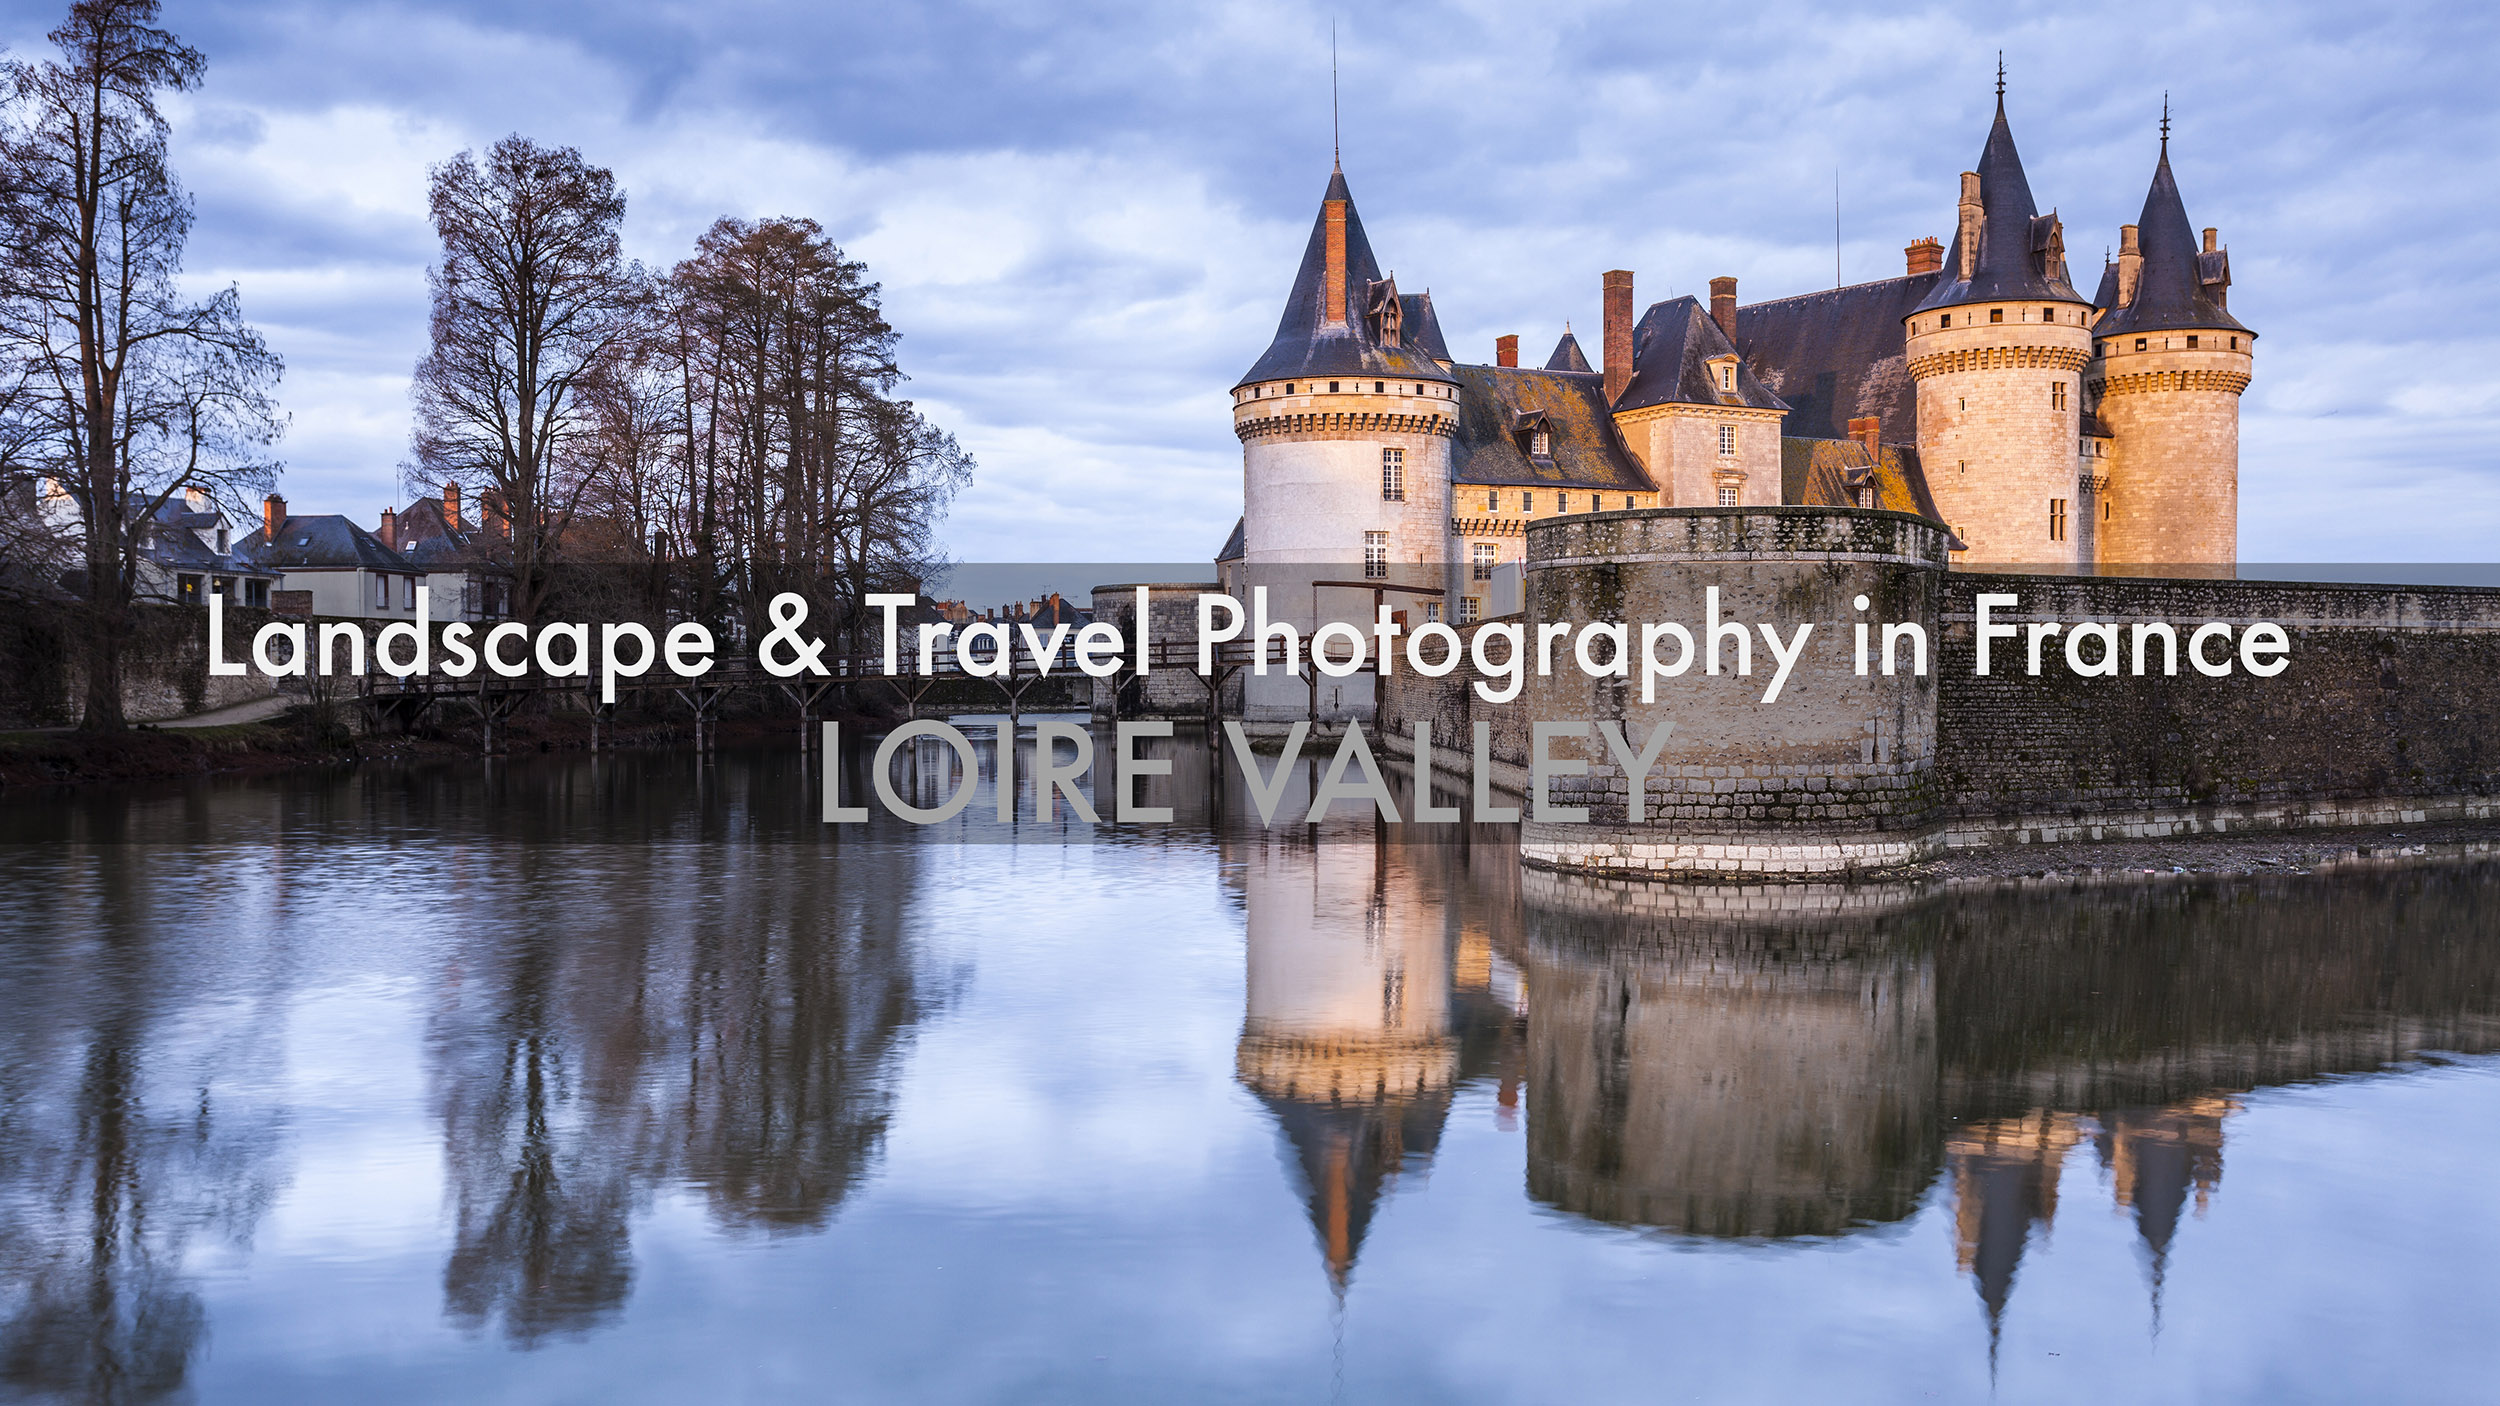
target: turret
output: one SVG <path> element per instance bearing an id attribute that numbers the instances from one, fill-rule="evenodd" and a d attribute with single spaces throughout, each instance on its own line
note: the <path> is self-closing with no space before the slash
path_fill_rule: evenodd
<path id="1" fill-rule="evenodd" d="M 1968 549 L 1955 555 L 1957 563 L 2070 566 L 2086 560 L 2078 530 L 2086 505 L 2077 470 L 2083 369 L 2091 354 L 2090 305 L 2069 283 L 2059 217 L 2038 212 L 2007 122 L 2000 74 L 1997 114 L 1975 171 L 1963 173 L 1955 239 L 1941 261 L 1942 280 L 1905 320 L 1907 365 L 1917 385 L 1918 442 L 1925 474 L 1938 508 Z"/>
<path id="2" fill-rule="evenodd" d="M 1244 562 L 1251 583 L 1269 585 L 1279 619 L 1291 602 L 1297 627 L 1308 634 L 1314 598 L 1324 616 L 1370 620 L 1371 602 L 1348 590 L 1314 596 L 1312 579 L 1362 579 L 1434 587 L 1444 586 L 1452 436 L 1458 417 L 1458 389 L 1428 296 L 1403 294 L 1377 264 L 1341 169 L 1333 171 L 1275 338 L 1233 390 L 1235 428 L 1244 452 Z M 1300 679 L 1274 673 L 1252 682 L 1245 707 L 1253 718 L 1302 717 L 1311 704 Z M 1322 716 L 1369 716 L 1369 678 L 1356 676 L 1322 693 Z M 1388 604 L 1421 620 L 1418 598 L 1393 594 Z"/>
<path id="3" fill-rule="evenodd" d="M 2095 543 L 2098 563 L 2103 569 L 2181 574 L 2230 574 L 2236 563 L 2239 398 L 2251 379 L 2255 333 L 2228 312 L 2229 258 L 2214 228 L 2198 234 L 2190 223 L 2167 156 L 2166 112 L 2161 153 L 2139 222 L 2123 228 L 2118 260 L 2104 277 L 2094 330 L 2095 352 L 2085 374 L 2087 396 L 2109 439 Z"/>

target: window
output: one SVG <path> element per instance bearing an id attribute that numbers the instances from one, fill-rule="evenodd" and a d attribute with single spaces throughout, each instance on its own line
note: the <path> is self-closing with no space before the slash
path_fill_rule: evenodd
<path id="1" fill-rule="evenodd" d="M 1489 490 L 1487 495 L 1486 508 L 1487 512 L 1494 512 L 1499 510 L 1499 490 Z"/>
<path id="2" fill-rule="evenodd" d="M 1368 579 L 1385 578 L 1388 574 L 1388 536 L 1385 532 L 1371 531 L 1364 534 L 1364 576 Z"/>
<path id="3" fill-rule="evenodd" d="M 1635 501 L 1633 495 L 1626 495 L 1624 499 L 1624 510 L 1632 510 L 1635 506 Z"/>
<path id="4" fill-rule="evenodd" d="M 199 604 L 201 595 L 202 579 L 195 575 L 180 575 L 177 580 L 177 592 L 179 602 L 186 605 Z"/>
<path id="5" fill-rule="evenodd" d="M 1549 431 L 1541 428 L 1532 432 L 1530 436 L 1530 452 L 1533 457 L 1541 459 L 1551 458 Z"/>
<path id="6" fill-rule="evenodd" d="M 213 579 L 211 589 L 214 594 L 233 598 L 233 578 L 220 576 Z"/>
<path id="7" fill-rule="evenodd" d="M 1385 393 L 1385 382 L 1375 382 L 1375 393 Z"/>
<path id="8" fill-rule="evenodd" d="M 412 576 L 402 577 L 402 608 L 413 610 L 416 604 L 416 594 L 419 578 Z"/>
<path id="9" fill-rule="evenodd" d="M 2049 499 L 2048 504 L 2048 539 L 2054 542 L 2067 540 L 2067 499 Z"/>
<path id="10" fill-rule="evenodd" d="M 389 605 L 389 579 L 387 575 L 377 574 L 374 579 L 374 608 L 387 609 Z"/>
<path id="11" fill-rule="evenodd" d="M 2041 321 L 2046 322 L 2055 322 L 2055 309 L 2051 308 L 2043 308 L 2041 311 Z"/>
<path id="12" fill-rule="evenodd" d="M 2103 519 L 2106 523 L 2112 519 L 2114 510 L 2114 500 L 2104 499 L 2103 505 L 2104 509 Z"/>
<path id="13" fill-rule="evenodd" d="M 2148 339 L 2143 337 L 2139 337 L 2135 339 L 2135 345 L 2134 349 L 2139 352 L 2147 350 L 2148 346 Z"/>
<path id="14" fill-rule="evenodd" d="M 1482 597 L 1470 595 L 1461 597 L 1458 603 L 1458 623 L 1463 625 L 1473 623 L 1483 617 Z"/>
<path id="15" fill-rule="evenodd" d="M 1998 308 L 1990 310 L 1990 320 L 1991 324 L 1998 323 L 2004 322 L 2004 309 Z"/>
<path id="16" fill-rule="evenodd" d="M 1436 599 L 1425 603 L 1425 617 L 1426 623 L 1442 623 L 1442 603 Z"/>
<path id="17" fill-rule="evenodd" d="M 1719 456 L 1732 457 L 1736 452 L 1736 426 L 1729 424 L 1722 424 L 1717 427 Z"/>
<path id="18" fill-rule="evenodd" d="M 2052 408 L 2056 410 L 2062 410 L 2066 408 L 2067 398 L 2067 386 L 2061 381 L 2052 384 Z"/>
<path id="19" fill-rule="evenodd" d="M 1718 505 L 1722 507 L 1734 507 L 1739 506 L 1739 491 L 1736 486 L 1723 486 L 1718 489 Z"/>
<path id="20" fill-rule="evenodd" d="M 216 530 L 216 551 L 221 554 L 227 553 L 230 549 L 229 529 L 221 526 Z"/>
<path id="21" fill-rule="evenodd" d="M 243 602 L 246 606 L 256 608 L 267 608 L 269 601 L 269 583 L 265 580 L 254 579 L 245 581 Z"/>
<path id="22" fill-rule="evenodd" d="M 1471 550 L 1471 578 L 1475 580 L 1488 580 L 1492 578 L 1498 555 L 1498 544 L 1487 542 L 1473 543 Z"/>
<path id="23" fill-rule="evenodd" d="M 1294 383 L 1286 383 L 1284 390 L 1284 394 L 1291 395 L 1295 393 L 1295 387 Z"/>
<path id="24" fill-rule="evenodd" d="M 1329 382 L 1329 393 L 1334 394 L 1340 393 L 1341 383 L 1336 381 Z"/>
<path id="25" fill-rule="evenodd" d="M 1734 390 L 1734 379 L 1735 369 L 1733 363 L 1723 363 L 1720 369 L 1721 390 L 1730 392 Z"/>
<path id="26" fill-rule="evenodd" d="M 2230 337 L 2230 349 L 2235 350 L 2239 349 L 2239 340 L 2236 336 Z"/>
<path id="27" fill-rule="evenodd" d="M 1524 513 L 1533 513 L 1533 493 L 1528 491 L 1522 491 L 1520 510 Z"/>
<path id="28" fill-rule="evenodd" d="M 1403 467 L 1403 448 L 1389 447 L 1382 450 L 1382 470 L 1381 489 L 1383 501 L 1396 502 L 1405 502 Z"/>
<path id="29" fill-rule="evenodd" d="M 1950 328 L 1952 321 L 1951 313 L 1940 315 L 1939 324 L 1939 330 Z"/>

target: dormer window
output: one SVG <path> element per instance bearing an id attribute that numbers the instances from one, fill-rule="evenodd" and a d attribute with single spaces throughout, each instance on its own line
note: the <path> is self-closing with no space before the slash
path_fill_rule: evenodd
<path id="1" fill-rule="evenodd" d="M 1721 387 L 1723 391 L 1734 391 L 1734 385 L 1735 367 L 1731 364 L 1723 364 L 1720 369 Z"/>
<path id="2" fill-rule="evenodd" d="M 1530 434 L 1529 447 L 1531 456 L 1538 458 L 1551 458 L 1550 437 L 1548 431 L 1539 427 Z"/>

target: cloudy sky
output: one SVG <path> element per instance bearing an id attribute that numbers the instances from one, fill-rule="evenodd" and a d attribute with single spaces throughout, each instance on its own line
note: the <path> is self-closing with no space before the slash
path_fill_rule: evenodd
<path id="1" fill-rule="evenodd" d="M 511 131 L 578 147 L 628 188 L 630 251 L 665 267 L 717 216 L 811 215 L 882 281 L 914 398 L 980 461 L 944 537 L 964 561 L 1208 557 L 1239 510 L 1239 460 L 1225 390 L 1266 344 L 1329 170 L 1329 6 L 1292 4 L 766 3 L 168 0 L 165 21 L 210 55 L 207 85 L 175 106 L 179 170 L 198 198 L 193 274 L 239 285 L 247 311 L 287 358 L 287 491 L 299 509 L 374 518 L 394 497 L 408 429 L 407 377 L 423 343 L 427 165 Z M 2251 561 L 2490 560 L 2500 498 L 2500 267 L 2489 231 L 2500 178 L 2500 111 L 2487 70 L 2500 45 L 2494 11 L 2471 5 L 1852 6 L 1415 3 L 1337 11 L 1346 171 L 1383 265 L 1433 294 L 1455 351 L 1482 360 L 1506 331 L 1539 359 L 1567 322 L 1596 327 L 1600 270 L 1634 268 L 1643 303 L 1735 274 L 1748 301 L 1827 286 L 1834 277 L 1833 176 L 1840 189 L 1839 272 L 1852 282 L 1896 274 L 1910 238 L 1949 234 L 1957 180 L 1984 140 L 1998 49 L 2010 70 L 2009 112 L 2037 196 L 2063 214 L 2080 284 L 2144 199 L 2165 89 L 2177 118 L 2172 152 L 2192 221 L 2218 225 L 2234 256 L 2233 311 L 2265 336 L 2244 410 L 2241 555 Z M 61 5 L 6 0 L 6 42 L 36 52 Z"/>

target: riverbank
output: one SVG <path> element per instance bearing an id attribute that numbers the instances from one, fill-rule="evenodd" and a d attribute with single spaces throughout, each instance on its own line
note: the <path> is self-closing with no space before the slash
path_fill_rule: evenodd
<path id="1" fill-rule="evenodd" d="M 161 780 L 213 774 L 259 774 L 299 767 L 367 761 L 477 758 L 481 745 L 474 725 L 413 734 L 355 734 L 339 728 L 317 729 L 305 704 L 249 722 L 203 725 L 201 719 L 137 725 L 114 735 L 65 730 L 0 733 L 0 790 Z M 516 715 L 497 726 L 506 753 L 545 753 L 590 750 L 593 730 L 586 714 Z M 690 747 L 694 730 L 685 721 L 621 721 L 610 724 L 598 738 L 602 748 Z M 732 717 L 716 723 L 715 738 L 723 744 L 794 738 L 795 724 L 790 718 Z M 858 715 L 834 715 L 846 727 L 884 726 L 889 721 Z"/>

